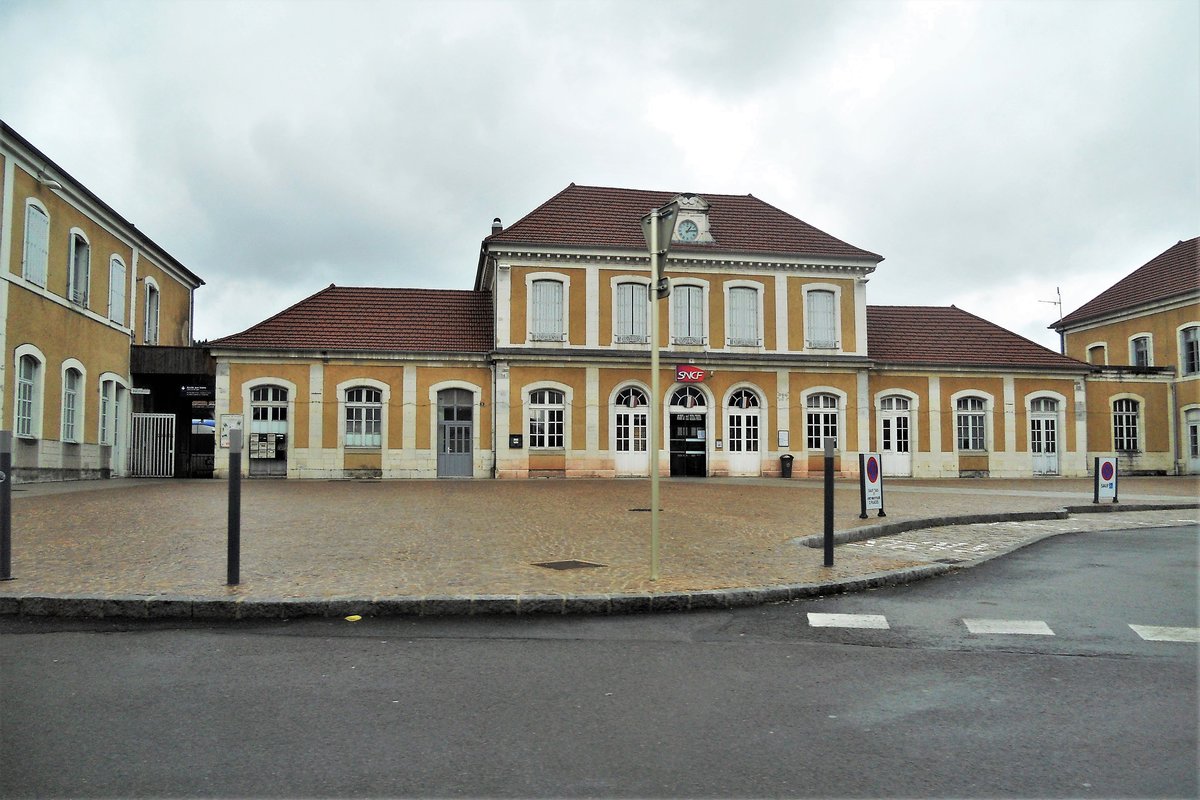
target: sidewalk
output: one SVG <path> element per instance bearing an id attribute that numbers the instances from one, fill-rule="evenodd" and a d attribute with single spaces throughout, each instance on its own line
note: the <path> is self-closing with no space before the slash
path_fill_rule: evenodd
<path id="1" fill-rule="evenodd" d="M 317 614 L 613 612 L 736 606 L 899 583 L 948 571 L 1067 529 L 1197 523 L 1197 480 L 1182 478 L 1126 478 L 1120 485 L 1120 507 L 1191 505 L 1187 510 L 1083 515 L 1049 527 L 1023 522 L 999 532 L 970 533 L 966 550 L 948 558 L 945 545 L 960 545 L 967 530 L 936 528 L 903 539 L 911 546 L 840 544 L 833 568 L 822 567 L 823 553 L 800 540 L 822 532 L 824 495 L 820 481 L 712 479 L 662 481 L 660 580 L 650 581 L 648 486 L 645 480 L 575 481 L 245 481 L 242 486 L 241 584 L 226 587 L 227 484 L 220 481 L 120 481 L 14 486 L 12 581 L 0 582 L 0 614 L 89 616 L 280 617 Z M 1091 481 L 1077 479 L 890 481 L 886 486 L 886 519 L 860 520 L 857 482 L 837 483 L 835 524 L 841 541 L 878 530 L 872 526 L 984 513 L 999 521 L 1028 511 L 1061 518 L 1064 506 L 1091 506 Z M 553 570 L 537 564 L 573 560 L 599 565 Z"/>

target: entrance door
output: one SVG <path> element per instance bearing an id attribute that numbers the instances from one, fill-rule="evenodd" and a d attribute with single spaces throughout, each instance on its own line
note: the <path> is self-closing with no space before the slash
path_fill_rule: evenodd
<path id="1" fill-rule="evenodd" d="M 287 450 L 288 394 L 287 389 L 277 386 L 261 386 L 251 389 L 251 417 L 249 435 L 246 443 L 249 465 L 249 475 L 253 477 L 287 477 Z"/>
<path id="2" fill-rule="evenodd" d="M 887 477 L 910 477 L 912 473 L 912 461 L 910 449 L 910 400 L 902 396 L 883 397 L 880 402 L 880 447 L 883 475 Z"/>
<path id="3" fill-rule="evenodd" d="M 474 397 L 472 392 L 464 389 L 447 389 L 438 392 L 438 448 L 437 477 L 473 477 L 473 415 Z"/>
<path id="4" fill-rule="evenodd" d="M 1038 398 L 1031 402 L 1030 429 L 1030 446 L 1034 475 L 1059 475 L 1057 436 L 1058 418 L 1056 400 L 1045 398 Z"/>
<path id="5" fill-rule="evenodd" d="M 1185 429 L 1187 457 L 1186 470 L 1188 474 L 1200 474 L 1200 410 L 1193 409 L 1186 412 L 1185 419 Z"/>
<path id="6" fill-rule="evenodd" d="M 760 430 L 759 401 L 758 396 L 750 390 L 738 390 L 731 395 L 727 410 L 727 437 L 728 468 L 730 476 L 761 476 L 761 463 L 759 434 Z"/>
<path id="7" fill-rule="evenodd" d="M 707 476 L 706 445 L 706 402 L 704 394 L 694 386 L 683 386 L 672 395 L 670 419 L 670 468 L 672 477 L 703 477 Z"/>
<path id="8" fill-rule="evenodd" d="M 613 414 L 614 446 L 614 468 L 617 476 L 647 476 L 649 472 L 648 433 L 648 405 L 645 393 L 640 388 L 628 387 L 620 392 L 615 401 Z"/>

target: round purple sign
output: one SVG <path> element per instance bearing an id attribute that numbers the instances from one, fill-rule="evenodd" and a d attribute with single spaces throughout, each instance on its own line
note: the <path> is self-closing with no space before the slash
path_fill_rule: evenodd
<path id="1" fill-rule="evenodd" d="M 1109 481 L 1113 478 L 1115 470 L 1114 462 L 1109 461 L 1102 462 L 1100 471 L 1101 477 L 1104 481 Z"/>
<path id="2" fill-rule="evenodd" d="M 866 473 L 868 482 L 873 483 L 877 482 L 879 477 L 879 467 L 877 459 L 873 456 L 869 456 L 866 461 Z"/>

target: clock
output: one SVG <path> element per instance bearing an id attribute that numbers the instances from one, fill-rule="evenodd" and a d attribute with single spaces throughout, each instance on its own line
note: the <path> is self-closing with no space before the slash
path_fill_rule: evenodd
<path id="1" fill-rule="evenodd" d="M 680 222 L 677 227 L 677 236 L 680 241 L 689 242 L 697 239 L 699 232 L 698 226 L 693 220 L 685 219 Z"/>

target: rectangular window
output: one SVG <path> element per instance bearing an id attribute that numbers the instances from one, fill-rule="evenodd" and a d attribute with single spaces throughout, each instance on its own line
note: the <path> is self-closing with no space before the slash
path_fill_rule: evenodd
<path id="1" fill-rule="evenodd" d="M 756 289 L 744 287 L 734 287 L 729 290 L 728 339 L 729 346 L 759 346 L 758 293 Z"/>
<path id="2" fill-rule="evenodd" d="M 125 322 L 125 281 L 126 269 L 124 263 L 118 258 L 114 256 L 110 261 L 108 312 L 108 318 L 122 326 Z"/>
<path id="3" fill-rule="evenodd" d="M 24 242 L 23 275 L 27 281 L 42 287 L 46 286 L 49 242 L 49 219 L 46 213 L 39 207 L 31 203 L 26 205 L 26 220 Z"/>
<path id="4" fill-rule="evenodd" d="M 1106 349 L 1104 345 L 1097 345 L 1089 348 L 1087 352 L 1087 360 L 1089 364 L 1102 366 L 1106 364 L 1107 360 L 1106 355 Z"/>
<path id="5" fill-rule="evenodd" d="M 530 405 L 529 428 L 529 447 L 540 449 L 561 449 L 565 447 L 564 426 L 565 396 L 559 390 L 542 389 L 531 391 L 529 399 Z"/>
<path id="6" fill-rule="evenodd" d="M 615 341 L 619 343 L 645 343 L 648 339 L 647 313 L 649 300 L 647 286 L 636 283 L 622 283 L 617 286 L 617 304 L 615 326 Z"/>
<path id="7" fill-rule="evenodd" d="M 100 443 L 105 446 L 114 444 L 113 425 L 113 397 L 115 389 L 115 381 L 105 381 L 101 383 L 100 402 Z"/>
<path id="8" fill-rule="evenodd" d="M 672 300 L 672 339 L 675 344 L 702 346 L 705 342 L 704 338 L 703 307 L 703 287 L 691 286 L 674 286 Z"/>
<path id="9" fill-rule="evenodd" d="M 806 345 L 810 348 L 837 348 L 835 296 L 832 291 L 808 291 L 806 298 Z"/>
<path id="10" fill-rule="evenodd" d="M 831 395 L 820 394 L 809 397 L 806 404 L 807 409 L 806 418 L 806 436 L 808 450 L 824 450 L 824 439 L 833 439 L 837 448 L 838 430 L 838 419 L 837 398 Z"/>
<path id="11" fill-rule="evenodd" d="M 1139 450 L 1138 441 L 1138 401 L 1125 399 L 1116 401 L 1114 405 L 1113 423 L 1114 427 L 1114 449 L 1119 452 L 1134 452 Z"/>
<path id="12" fill-rule="evenodd" d="M 562 341 L 564 337 L 563 285 L 560 281 L 546 280 L 537 280 L 532 283 L 532 321 L 531 340 L 536 341 Z"/>

